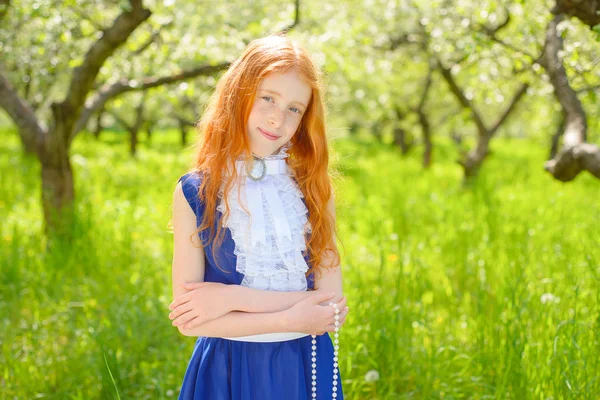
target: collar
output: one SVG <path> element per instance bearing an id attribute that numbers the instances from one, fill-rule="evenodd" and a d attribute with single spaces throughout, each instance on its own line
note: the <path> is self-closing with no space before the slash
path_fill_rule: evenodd
<path id="1" fill-rule="evenodd" d="M 288 157 L 287 150 L 291 147 L 291 143 L 288 142 L 282 146 L 277 153 L 262 158 L 255 156 L 252 162 L 251 168 L 247 168 L 246 162 L 243 157 L 238 157 L 235 164 L 238 176 L 246 176 L 251 180 L 256 182 L 261 180 L 268 175 L 288 174 L 289 171 L 287 163 L 285 159 Z"/>
<path id="2" fill-rule="evenodd" d="M 264 159 L 260 161 L 255 160 L 253 164 L 252 170 L 250 172 L 253 177 L 271 175 L 286 174 L 288 173 L 288 169 L 287 162 L 283 159 L 272 159 L 266 160 Z M 245 161 L 238 160 L 236 163 L 236 170 L 238 171 L 238 175 L 243 176 L 248 176 L 248 172 Z M 264 175 L 263 174 L 263 170 L 265 170 Z M 252 179 L 251 177 L 248 178 Z"/>

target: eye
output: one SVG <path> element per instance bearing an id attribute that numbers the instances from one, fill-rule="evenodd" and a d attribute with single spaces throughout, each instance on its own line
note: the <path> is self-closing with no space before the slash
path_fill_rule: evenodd
<path id="1" fill-rule="evenodd" d="M 301 112 L 298 108 L 294 107 L 291 107 L 290 110 L 295 113 L 301 114 Z"/>
<path id="2" fill-rule="evenodd" d="M 274 104 L 274 99 L 270 96 L 264 96 L 261 98 L 268 102 L 273 102 Z"/>

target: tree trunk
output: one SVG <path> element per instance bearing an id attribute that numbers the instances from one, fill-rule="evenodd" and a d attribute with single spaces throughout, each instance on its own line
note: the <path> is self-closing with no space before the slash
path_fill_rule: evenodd
<path id="1" fill-rule="evenodd" d="M 137 153 L 138 135 L 139 130 L 134 127 L 133 128 L 129 130 L 130 136 L 130 153 L 132 157 L 135 157 Z"/>
<path id="2" fill-rule="evenodd" d="M 402 127 L 396 127 L 393 132 L 394 138 L 394 144 L 400 148 L 403 155 L 407 155 L 413 145 L 408 139 L 406 132 Z"/>
<path id="3" fill-rule="evenodd" d="M 358 133 L 360 129 L 360 125 L 355 121 L 352 121 L 350 124 L 348 131 L 350 137 L 354 137 L 358 136 Z"/>
<path id="4" fill-rule="evenodd" d="M 37 138 L 35 134 L 28 134 L 21 132 L 19 132 L 19 136 L 21 141 L 23 153 L 28 156 L 31 155 L 35 155 L 37 152 L 37 145 L 36 138 Z"/>
<path id="5" fill-rule="evenodd" d="M 187 125 L 184 120 L 178 119 L 179 123 L 181 135 L 181 141 L 182 147 L 186 147 L 187 145 Z"/>
<path id="6" fill-rule="evenodd" d="M 431 165 L 432 154 L 433 146 L 430 135 L 425 135 L 427 136 L 424 136 L 425 143 L 424 144 L 425 146 L 423 154 L 423 167 L 428 169 Z"/>
<path id="7" fill-rule="evenodd" d="M 558 152 L 559 148 L 560 137 L 562 136 L 564 130 L 565 124 L 565 118 L 563 114 L 560 118 L 560 122 L 555 132 L 552 136 L 551 141 L 551 147 L 549 155 L 549 159 L 551 159 L 555 157 Z"/>
<path id="8" fill-rule="evenodd" d="M 145 104 L 147 97 L 147 90 L 143 94 L 139 104 L 136 108 L 136 118 L 134 123 L 130 130 L 131 136 L 131 155 L 135 157 L 137 152 L 138 136 L 139 132 L 144 124 L 144 110 Z"/>
<path id="9" fill-rule="evenodd" d="M 573 180 L 581 171 L 586 170 L 600 180 L 600 148 L 596 145 L 584 142 L 572 147 L 565 148 L 559 152 L 555 158 L 546 162 L 545 169 L 553 175 L 557 179 L 564 182 Z"/>
<path id="10" fill-rule="evenodd" d="M 596 177 L 600 179 L 600 147 L 587 143 L 587 123 L 585 111 L 574 90 L 570 85 L 564 66 L 558 55 L 563 47 L 563 40 L 557 30 L 558 24 L 564 19 L 564 15 L 557 15 L 549 22 L 546 33 L 544 52 L 541 58 L 541 63 L 548 75 L 554 89 L 554 93 L 563 110 L 564 118 L 563 148 L 550 160 L 545 163 L 545 169 L 557 179 L 564 182 L 573 180 L 582 170 L 587 170 Z"/>
<path id="11" fill-rule="evenodd" d="M 431 130 L 429 121 L 426 115 L 422 109 L 419 109 L 418 115 L 419 117 L 419 122 L 421 126 L 422 130 L 424 146 L 423 161 L 423 168 L 429 168 L 431 164 L 432 151 L 433 147 L 431 136 Z"/>
<path id="12" fill-rule="evenodd" d="M 42 194 L 42 204 L 44 212 L 46 233 L 68 234 L 74 220 L 73 202 L 74 198 L 74 185 L 73 174 L 69 159 L 69 147 L 76 133 L 74 124 L 80 117 L 84 103 L 89 93 L 93 88 L 98 74 L 105 61 L 127 40 L 132 32 L 150 16 L 151 12 L 143 7 L 142 0 L 129 0 L 129 7 L 122 7 L 122 11 L 116 18 L 111 26 L 106 28 L 98 38 L 90 47 L 77 67 L 73 69 L 65 98 L 61 101 L 52 103 L 52 121 L 50 130 L 40 124 L 30 104 L 19 96 L 6 77 L 2 68 L 0 68 L 0 105 L 6 110 L 18 127 L 24 142 L 36 144 L 36 152 L 41 164 Z M 0 12 L 0 19 L 5 15 Z"/>
<path id="13" fill-rule="evenodd" d="M 64 138 L 65 132 L 53 132 L 47 144 L 46 150 L 40 154 L 42 189 L 42 202 L 45 220 L 45 233 L 52 232 L 68 238 L 68 233 L 72 226 L 74 214 L 73 206 L 74 194 L 74 180 L 67 147 L 64 143 L 60 143 L 59 138 Z"/>
<path id="14" fill-rule="evenodd" d="M 93 133 L 95 138 L 98 139 L 103 129 L 102 120 L 104 112 L 104 109 L 101 109 L 98 113 L 97 115 L 95 129 Z"/>
<path id="15" fill-rule="evenodd" d="M 383 130 L 385 125 L 385 121 L 384 117 L 379 117 L 374 123 L 372 129 L 372 133 L 373 135 L 376 139 L 378 143 L 383 143 Z"/>
<path id="16" fill-rule="evenodd" d="M 431 125 L 427 114 L 425 110 L 426 101 L 427 101 L 432 82 L 432 75 L 434 67 L 434 63 L 431 63 L 426 79 L 425 87 L 418 106 L 416 110 L 422 130 L 424 146 L 423 161 L 423 166 L 425 169 L 429 168 L 431 164 L 432 150 L 433 148 L 431 134 Z"/>
<path id="17" fill-rule="evenodd" d="M 466 96 L 453 77 L 450 69 L 442 66 L 441 62 L 438 61 L 438 67 L 443 77 L 447 83 L 451 91 L 455 96 L 463 108 L 469 109 L 478 131 L 478 140 L 476 148 L 469 152 L 462 159 L 458 161 L 463 168 L 465 181 L 472 179 L 478 172 L 481 165 L 489 153 L 489 145 L 490 141 L 503 123 L 505 122 L 527 90 L 529 84 L 522 84 L 520 88 L 515 93 L 510 103 L 492 127 L 488 128 L 483 121 L 483 117 L 476 109 L 472 103 Z"/>
<path id="18" fill-rule="evenodd" d="M 470 152 L 463 160 L 459 161 L 463 168 L 465 179 L 469 180 L 477 175 L 480 169 L 483 162 L 489 153 L 489 147 L 490 135 L 485 137 L 480 137 L 477 143 L 477 147 Z"/>

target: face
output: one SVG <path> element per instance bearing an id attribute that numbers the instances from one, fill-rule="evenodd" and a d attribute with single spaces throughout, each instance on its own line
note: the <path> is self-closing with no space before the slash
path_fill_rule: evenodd
<path id="1" fill-rule="evenodd" d="M 274 72 L 265 76 L 260 82 L 248 120 L 246 129 L 249 136 L 252 152 L 258 156 L 263 157 L 276 153 L 280 147 L 289 141 L 297 131 L 303 116 L 311 99 L 312 91 L 310 87 L 295 70 L 283 72 Z"/>

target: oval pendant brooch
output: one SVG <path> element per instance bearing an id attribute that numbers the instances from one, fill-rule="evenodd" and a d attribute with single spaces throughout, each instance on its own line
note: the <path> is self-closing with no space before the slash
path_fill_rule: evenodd
<path id="1" fill-rule="evenodd" d="M 249 179 L 253 181 L 259 181 L 263 179 L 266 175 L 267 170 L 266 165 L 264 159 L 253 154 L 253 162 L 247 165 L 246 170 Z"/>

